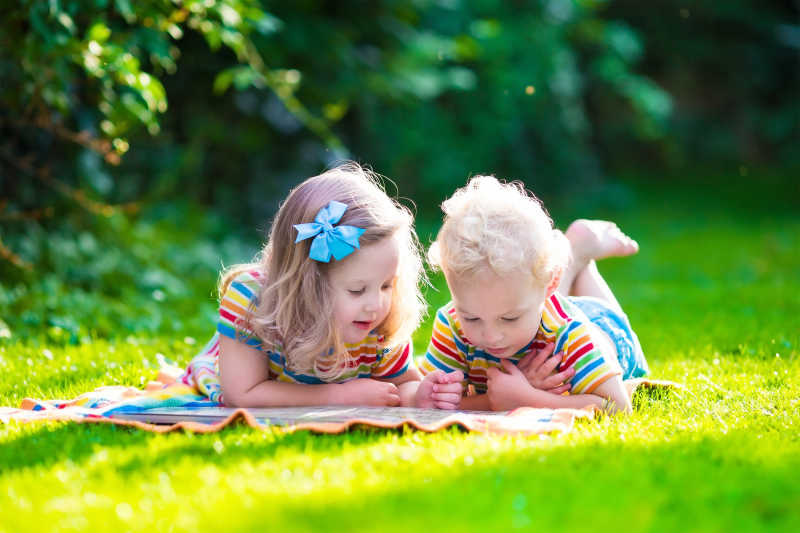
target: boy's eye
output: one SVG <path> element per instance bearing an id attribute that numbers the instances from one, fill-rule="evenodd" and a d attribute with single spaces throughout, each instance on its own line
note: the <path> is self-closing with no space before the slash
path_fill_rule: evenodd
<path id="1" fill-rule="evenodd" d="M 474 318 L 475 317 L 471 318 L 465 318 L 463 319 L 467 322 L 475 322 L 479 320 L 479 318 Z"/>

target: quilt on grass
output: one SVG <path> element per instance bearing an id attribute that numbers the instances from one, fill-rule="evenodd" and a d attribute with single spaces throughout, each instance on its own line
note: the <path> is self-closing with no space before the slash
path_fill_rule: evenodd
<path id="1" fill-rule="evenodd" d="M 66 421 L 84 423 L 108 423 L 134 427 L 155 432 L 167 432 L 181 429 L 194 432 L 215 432 L 235 422 L 243 422 L 255 428 L 280 427 L 288 431 L 307 430 L 322 433 L 339 433 L 358 426 L 385 428 L 411 427 L 421 431 L 431 432 L 456 425 L 469 431 L 487 433 L 528 435 L 553 432 L 568 432 L 576 419 L 593 417 L 593 411 L 578 409 L 551 409 L 522 407 L 508 412 L 458 411 L 396 407 L 329 406 L 269 408 L 229 408 L 208 399 L 193 388 L 181 383 L 174 383 L 150 390 L 141 390 L 133 387 L 119 386 L 101 387 L 70 400 L 47 400 L 25 399 L 18 408 L 0 407 L 0 422 Z M 625 382 L 630 394 L 642 387 L 666 389 L 681 387 L 673 382 L 639 379 Z"/>
<path id="2" fill-rule="evenodd" d="M 234 422 L 243 422 L 255 428 L 279 427 L 292 431 L 304 429 L 322 433 L 338 433 L 360 425 L 381 428 L 396 428 L 407 426 L 423 431 L 432 432 L 455 425 L 470 431 L 506 434 L 529 434 L 570 431 L 575 418 L 591 418 L 591 411 L 568 409 L 546 409 L 520 408 L 509 412 L 457 411 L 395 407 L 334 406 L 242 409 L 227 408 L 200 395 L 193 388 L 183 384 L 173 384 L 158 390 L 142 391 L 131 387 L 117 386 L 102 387 L 71 400 L 45 400 L 25 399 L 19 408 L 0 408 L 0 421 L 59 421 L 109 423 L 135 427 L 149 431 L 166 432 L 180 429 L 196 432 L 215 432 Z"/>

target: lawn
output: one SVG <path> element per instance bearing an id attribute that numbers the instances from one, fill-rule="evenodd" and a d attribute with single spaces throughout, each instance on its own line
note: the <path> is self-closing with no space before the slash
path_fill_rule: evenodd
<path id="1" fill-rule="evenodd" d="M 417 528 L 459 530 L 562 529 L 572 531 L 800 531 L 800 318 L 800 189 L 767 178 L 703 184 L 683 180 L 657 181 L 645 187 L 622 181 L 552 210 L 562 228 L 574 216 L 611 217 L 642 244 L 637 257 L 605 260 L 599 265 L 628 313 L 644 347 L 654 377 L 682 382 L 686 389 L 663 397 L 638 396 L 634 415 L 578 423 L 571 433 L 536 437 L 493 437 L 452 430 L 430 435 L 411 431 L 355 431 L 336 436 L 258 431 L 238 426 L 213 435 L 156 435 L 123 428 L 65 424 L 0 426 L 0 531 L 169 531 L 222 530 L 308 531 L 349 530 L 413 531 Z M 106 383 L 140 384 L 153 376 L 157 352 L 184 364 L 205 340 L 194 329 L 181 335 L 116 338 L 76 344 L 48 343 L 48 336 L 0 339 L 0 405 L 16 405 L 22 397 L 68 397 Z M 447 300 L 440 277 L 434 276 L 435 289 L 427 293 L 432 306 Z M 428 323 L 415 336 L 417 354 L 425 349 Z M 419 223 L 424 243 L 435 223 Z"/>

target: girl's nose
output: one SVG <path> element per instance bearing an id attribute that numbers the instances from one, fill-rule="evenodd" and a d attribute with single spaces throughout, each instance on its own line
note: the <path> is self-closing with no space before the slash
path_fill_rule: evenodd
<path id="1" fill-rule="evenodd" d="M 364 307 L 365 312 L 375 312 L 379 308 L 380 294 L 370 294 L 365 298 Z"/>

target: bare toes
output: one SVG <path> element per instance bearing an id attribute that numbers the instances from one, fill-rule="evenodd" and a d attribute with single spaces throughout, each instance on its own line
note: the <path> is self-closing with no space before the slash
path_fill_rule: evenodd
<path id="1" fill-rule="evenodd" d="M 608 257 L 618 257 L 630 255 L 637 253 L 639 249 L 638 243 L 622 232 L 612 221 L 580 219 L 573 222 L 565 233 L 572 246 L 573 255 L 587 259 L 602 259 Z"/>

